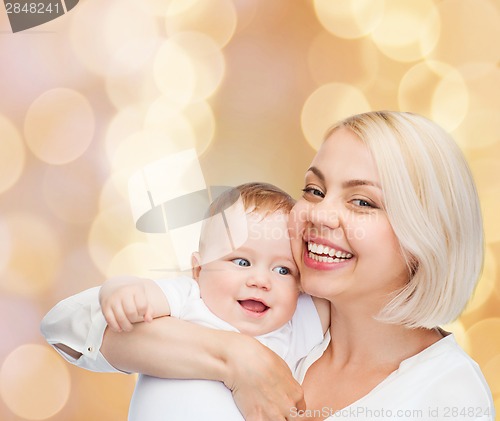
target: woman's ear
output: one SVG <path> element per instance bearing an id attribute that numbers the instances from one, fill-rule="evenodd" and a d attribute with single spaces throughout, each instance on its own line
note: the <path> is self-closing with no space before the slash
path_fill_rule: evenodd
<path id="1" fill-rule="evenodd" d="M 195 252 L 191 255 L 192 275 L 193 277 L 197 282 L 199 278 L 199 274 L 201 270 L 201 258 L 199 252 Z"/>

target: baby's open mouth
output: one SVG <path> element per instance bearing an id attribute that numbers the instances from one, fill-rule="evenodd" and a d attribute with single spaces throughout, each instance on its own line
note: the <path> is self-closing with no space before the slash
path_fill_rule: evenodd
<path id="1" fill-rule="evenodd" d="M 255 313 L 263 313 L 270 308 L 267 305 L 260 301 L 252 299 L 248 299 L 246 300 L 238 300 L 239 304 L 246 310 Z"/>

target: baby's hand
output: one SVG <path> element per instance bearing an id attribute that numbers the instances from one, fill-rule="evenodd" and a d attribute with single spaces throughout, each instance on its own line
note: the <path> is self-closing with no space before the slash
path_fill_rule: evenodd
<path id="1" fill-rule="evenodd" d="M 158 295 L 158 287 L 153 280 L 130 277 L 118 277 L 107 280 L 101 288 L 99 296 L 102 312 L 109 326 L 112 330 L 117 332 L 126 331 L 131 331 L 134 323 L 145 321 L 148 322 L 152 321 L 154 311 L 153 306 L 155 294 Z"/>

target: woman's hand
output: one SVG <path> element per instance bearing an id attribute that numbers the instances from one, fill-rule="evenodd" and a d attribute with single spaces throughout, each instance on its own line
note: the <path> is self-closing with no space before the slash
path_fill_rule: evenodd
<path id="1" fill-rule="evenodd" d="M 292 408 L 299 410 L 305 410 L 305 403 L 302 388 L 295 380 L 287 364 L 280 357 L 253 338 L 243 335 L 233 335 L 225 348 L 225 358 L 227 370 L 227 378 L 224 382 L 232 391 L 235 402 L 247 421 L 267 421 L 288 420 L 292 418 Z"/>

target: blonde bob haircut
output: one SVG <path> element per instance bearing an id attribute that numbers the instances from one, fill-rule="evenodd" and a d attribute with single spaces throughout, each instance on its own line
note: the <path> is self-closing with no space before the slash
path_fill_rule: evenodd
<path id="1" fill-rule="evenodd" d="M 419 115 L 401 112 L 379 111 L 352 116 L 338 123 L 329 130 L 326 137 L 339 128 L 346 128 L 355 134 L 370 150 L 379 172 L 388 218 L 399 241 L 409 269 L 409 280 L 404 288 L 396 293 L 376 318 L 388 323 L 402 324 L 411 328 L 431 328 L 454 321 L 463 310 L 473 291 L 481 272 L 483 263 L 483 234 L 481 212 L 477 193 L 471 173 L 463 154 L 449 134 L 433 122 Z"/>

